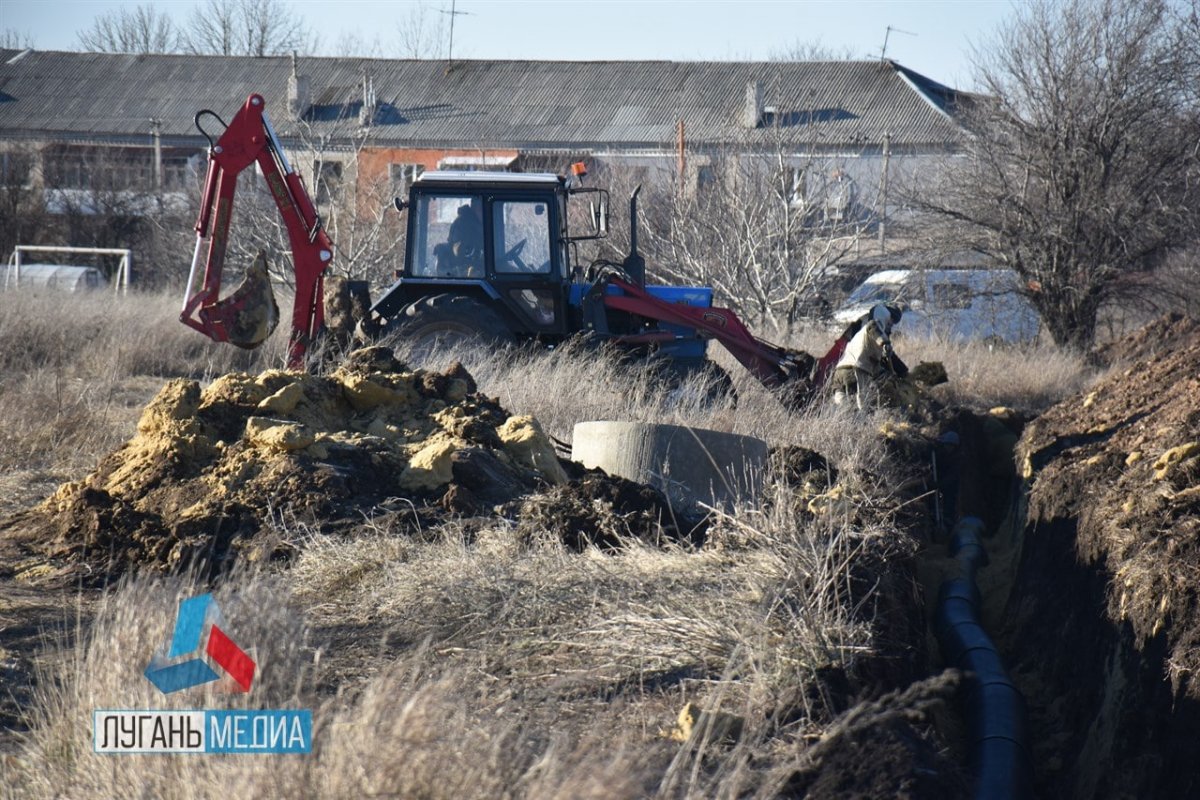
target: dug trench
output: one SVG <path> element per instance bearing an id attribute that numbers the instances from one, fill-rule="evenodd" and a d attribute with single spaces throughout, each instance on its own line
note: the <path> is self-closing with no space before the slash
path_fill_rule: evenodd
<path id="1" fill-rule="evenodd" d="M 941 448 L 945 515 L 950 519 L 976 515 L 984 521 L 988 565 L 979 572 L 982 620 L 1000 652 L 1010 679 L 1023 696 L 1033 796 L 1072 798 L 1175 798 L 1200 796 L 1200 684 L 1194 679 L 1200 660 L 1200 332 L 1190 320 L 1168 317 L 1108 348 L 1108 356 L 1121 359 L 1085 396 L 1070 397 L 1029 422 L 1001 409 L 985 415 L 961 411 L 951 427 L 960 436 L 956 446 Z M 934 554 L 921 565 L 927 591 L 952 568 Z"/>

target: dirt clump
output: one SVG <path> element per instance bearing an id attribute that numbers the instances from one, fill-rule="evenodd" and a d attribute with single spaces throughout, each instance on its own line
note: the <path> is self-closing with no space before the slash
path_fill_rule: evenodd
<path id="1" fill-rule="evenodd" d="M 784 445 L 771 448 L 769 456 L 772 477 L 789 486 L 799 488 L 807 488 L 815 493 L 824 490 L 838 481 L 838 470 L 824 455 L 811 449 L 796 445 Z"/>
<path id="2" fill-rule="evenodd" d="M 457 509 L 454 495 L 472 495 L 476 511 L 566 481 L 549 440 L 533 418 L 512 416 L 492 400 L 477 393 L 471 376 L 457 363 L 444 373 L 408 370 L 388 349 L 376 347 L 352 353 L 344 365 L 325 377 L 280 370 L 220 376 L 203 390 L 195 380 L 170 380 L 143 411 L 135 436 L 81 480 L 65 484 L 37 507 L 18 514 L 5 525 L 49 559 L 89 563 L 101 574 L 141 563 L 173 568 L 201 559 L 217 569 L 241 553 L 253 558 L 269 557 L 254 537 L 283 513 L 328 532 L 361 523 L 364 516 L 406 506 L 415 517 Z"/>
<path id="3" fill-rule="evenodd" d="M 324 292 L 324 321 L 327 338 L 337 347 L 344 350 L 354 341 L 357 333 L 361 330 L 367 334 L 377 333 L 377 326 L 371 325 L 369 286 L 366 281 L 352 281 L 339 276 L 330 276 L 325 279 Z"/>
<path id="4" fill-rule="evenodd" d="M 850 499 L 846 493 L 846 485 L 839 483 L 839 470 L 821 454 L 808 448 L 796 445 L 783 445 L 771 448 L 768 457 L 769 479 L 765 485 L 764 501 L 771 504 L 784 503 L 791 505 L 797 512 L 820 516 L 824 514 L 848 512 Z"/>
<path id="5" fill-rule="evenodd" d="M 1028 486 L 1028 505 L 1021 559 L 1006 615 L 1018 679 L 1030 700 L 1033 737 L 1040 748 L 1039 791 L 1047 796 L 1193 796 L 1200 791 L 1200 773 L 1194 765 L 1194 743 L 1200 734 L 1200 506 L 1200 330 L 1188 319 L 1168 316 L 1108 348 L 1114 361 L 1150 355 L 1102 378 L 1086 395 L 1063 401 L 1026 426 L 1017 449 L 1019 468 Z"/>
<path id="6" fill-rule="evenodd" d="M 941 798 L 969 796 L 969 783 L 965 771 L 942 752 L 930 730 L 930 721 L 935 712 L 949 703 L 960 682 L 960 674 L 947 671 L 870 701 L 861 702 L 839 717 L 821 739 L 802 754 L 802 764 L 783 779 L 778 796 L 814 798 Z"/>
<path id="7" fill-rule="evenodd" d="M 909 371 L 908 379 L 923 386 L 930 387 L 947 383 L 950 379 L 942 362 L 927 362 L 923 361 Z"/>
<path id="8" fill-rule="evenodd" d="M 594 469 L 577 478 L 525 499 L 520 503 L 518 530 L 528 536 L 553 535 L 573 550 L 581 551 L 592 545 L 604 550 L 616 549 L 631 539 L 658 546 L 671 542 L 700 547 L 704 539 L 704 518 L 674 506 L 657 489 Z"/>

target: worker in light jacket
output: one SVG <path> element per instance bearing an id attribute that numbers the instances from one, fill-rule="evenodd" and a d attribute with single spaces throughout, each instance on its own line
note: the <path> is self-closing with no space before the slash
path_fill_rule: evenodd
<path id="1" fill-rule="evenodd" d="M 896 306 L 877 304 L 868 313 L 851 325 L 848 335 L 855 328 L 835 368 L 833 376 L 834 401 L 839 404 L 854 396 L 859 410 L 885 398 L 881 397 L 880 386 L 897 377 L 902 378 L 908 374 L 908 368 L 894 352 L 891 340 L 892 329 L 902 316 L 901 310 Z"/>

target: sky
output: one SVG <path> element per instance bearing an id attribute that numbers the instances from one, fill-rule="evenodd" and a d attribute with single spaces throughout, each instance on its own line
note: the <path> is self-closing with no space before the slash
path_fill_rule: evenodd
<path id="1" fill-rule="evenodd" d="M 674 0 L 457 0 L 454 21 L 454 56 L 460 58 L 566 60 L 763 60 L 805 43 L 818 43 L 842 56 L 877 58 L 887 36 L 887 56 L 944 84 L 971 89 L 971 48 L 985 45 L 997 27 L 1014 13 L 1014 0 Z M 397 28 L 412 16 L 417 3 L 406 0 L 290 0 L 290 6 L 320 37 L 322 53 L 333 55 L 338 42 L 352 39 L 378 44 L 384 56 L 396 55 Z M 140 3 L 109 0 L 0 0 L 0 31 L 12 31 L 42 50 L 78 50 L 77 32 L 90 27 L 97 16 Z M 150 0 L 181 23 L 204 3 L 199 0 Z M 448 19 L 449 1 L 426 0 L 427 18 Z"/>

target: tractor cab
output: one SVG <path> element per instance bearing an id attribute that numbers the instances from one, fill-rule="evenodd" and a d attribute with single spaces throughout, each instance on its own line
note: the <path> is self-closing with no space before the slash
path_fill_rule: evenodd
<path id="1" fill-rule="evenodd" d="M 381 316 L 391 317 L 408 305 L 427 295 L 452 292 L 468 296 L 496 309 L 515 333 L 538 336 L 565 336 L 573 327 L 568 305 L 573 274 L 567 206 L 568 195 L 579 191 L 600 192 L 571 186 L 567 179 L 556 175 L 454 171 L 433 171 L 424 173 L 411 187 L 407 201 L 396 205 L 408 211 L 405 262 L 396 282 L 374 308 Z M 608 225 L 598 212 L 591 217 L 597 230 L 575 238 L 592 238 Z M 607 214 L 607 197 L 603 194 L 600 205 Z"/>

